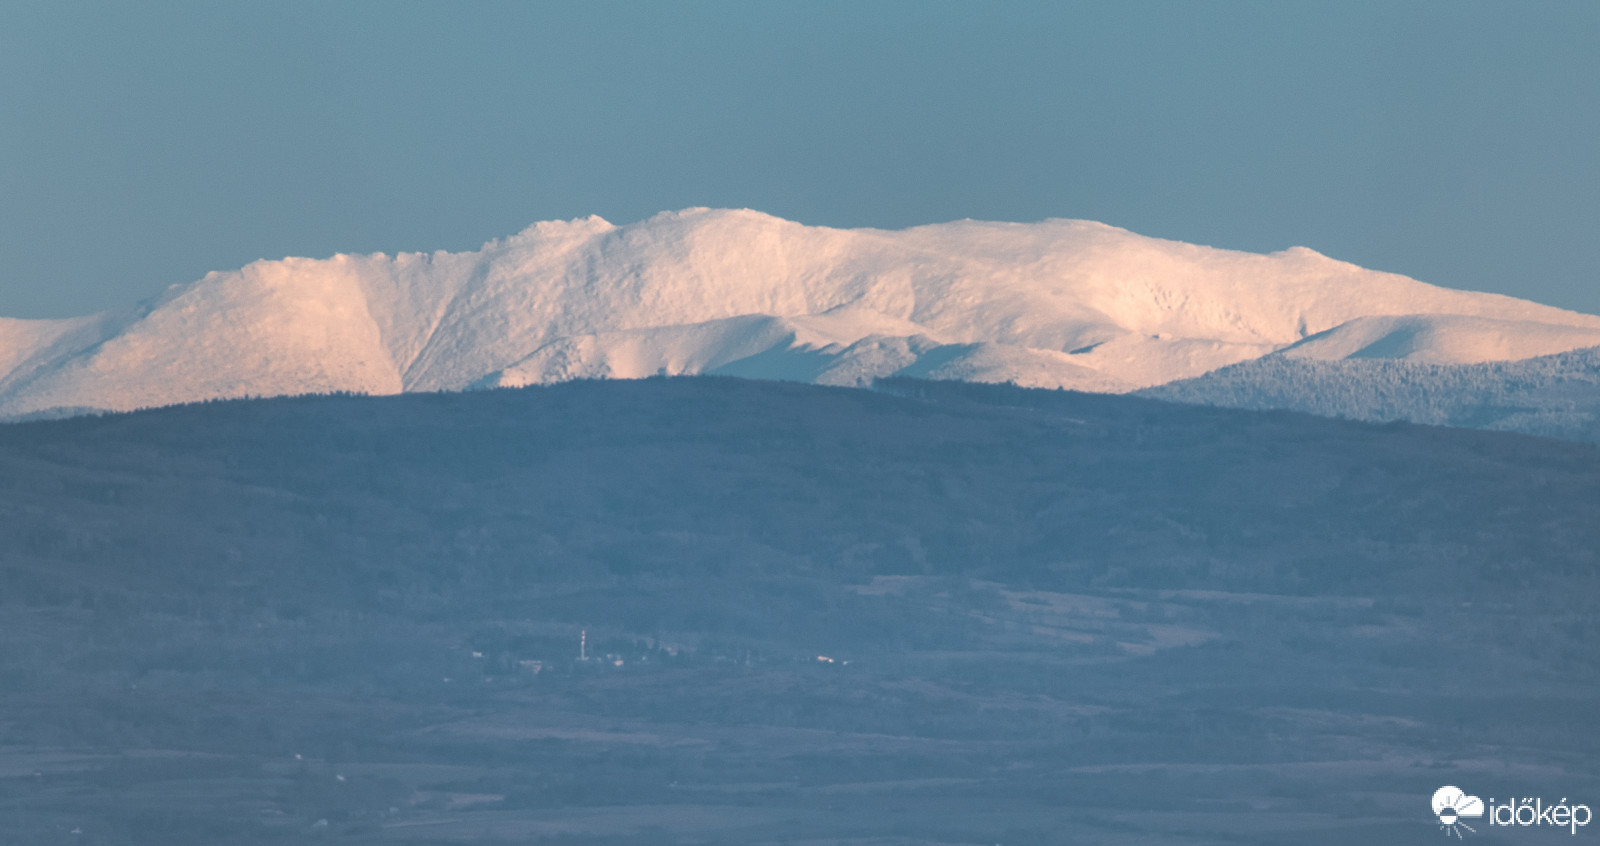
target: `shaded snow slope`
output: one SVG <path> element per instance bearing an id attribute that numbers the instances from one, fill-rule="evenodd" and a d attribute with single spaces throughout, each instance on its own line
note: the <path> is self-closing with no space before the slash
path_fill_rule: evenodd
<path id="1" fill-rule="evenodd" d="M 220 397 L 347 391 L 376 394 L 554 382 L 573 378 L 709 372 L 851 385 L 895 374 L 1118 392 L 1186 378 L 1298 344 L 1296 354 L 1329 357 L 1383 354 L 1429 361 L 1473 361 L 1522 357 L 1600 343 L 1600 318 L 1495 295 L 1454 291 L 1336 261 L 1300 247 L 1264 256 L 1154 239 L 1091 221 L 1053 220 L 1028 224 L 963 221 L 895 231 L 812 228 L 748 210 L 689 209 L 618 227 L 596 217 L 540 224 L 474 252 L 352 256 L 258 262 L 174 288 L 133 311 L 67 321 L 0 321 L 0 416 L 65 408 L 125 409 Z"/>
<path id="2" fill-rule="evenodd" d="M 1572 440 L 1600 443 L 1600 346 L 1519 361 L 1445 365 L 1388 359 L 1354 358 L 1329 361 L 1291 357 L 1292 350 L 1224 368 L 1194 379 L 1180 381 L 1139 392 L 1148 397 L 1198 404 L 1253 409 L 1285 409 L 1371 421 L 1403 420 L 1420 423 L 1513 431 Z"/>

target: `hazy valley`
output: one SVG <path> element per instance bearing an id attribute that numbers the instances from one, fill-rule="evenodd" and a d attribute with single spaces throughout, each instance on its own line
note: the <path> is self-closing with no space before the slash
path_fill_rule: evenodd
<path id="1" fill-rule="evenodd" d="M 1600 456 L 1595 447 L 1514 435 L 1173 405 L 1145 399 L 938 382 L 890 381 L 875 391 L 706 378 L 594 382 L 491 392 L 238 401 L 0 427 L 0 828 L 20 842 L 48 844 L 455 843 L 1410 843 L 1436 834 L 1425 799 L 1442 782 L 1593 796 L 1600 779 L 1591 727 L 1596 679 Z"/>

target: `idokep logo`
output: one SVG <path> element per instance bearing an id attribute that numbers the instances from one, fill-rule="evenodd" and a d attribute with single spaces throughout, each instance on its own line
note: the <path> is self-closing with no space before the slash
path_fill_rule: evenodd
<path id="1" fill-rule="evenodd" d="M 1433 794 L 1431 804 L 1433 812 L 1439 822 L 1439 827 L 1447 836 L 1452 833 L 1462 840 L 1461 829 L 1476 833 L 1475 829 L 1461 820 L 1465 818 L 1478 818 L 1484 814 L 1484 804 L 1480 798 L 1468 795 L 1455 786 L 1442 786 Z"/>
<path id="2" fill-rule="evenodd" d="M 1538 826 L 1549 825 L 1568 829 L 1575 836 L 1577 828 L 1587 826 L 1592 818 L 1591 808 L 1583 804 L 1569 804 L 1565 796 L 1557 803 L 1546 804 L 1542 798 L 1532 797 L 1514 798 L 1499 804 L 1491 797 L 1487 806 L 1480 798 L 1467 794 L 1459 788 L 1446 785 L 1435 791 L 1431 801 L 1432 810 L 1438 821 L 1440 830 L 1447 836 L 1454 834 L 1462 840 L 1462 829 L 1474 834 L 1477 830 L 1466 823 L 1466 819 L 1476 819 L 1487 816 L 1489 826 Z"/>

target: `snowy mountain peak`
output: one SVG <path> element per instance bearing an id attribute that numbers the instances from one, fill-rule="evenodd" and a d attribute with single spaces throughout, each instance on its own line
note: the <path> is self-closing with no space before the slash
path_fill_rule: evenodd
<path id="1" fill-rule="evenodd" d="M 854 385 L 893 373 L 1118 392 L 1160 384 L 1272 353 L 1323 358 L 1378 356 L 1433 362 L 1469 362 L 1524 358 L 1600 343 L 1600 318 L 1501 296 L 1450 290 L 1340 262 L 1299 246 L 1265 256 L 1150 238 L 1099 222 L 1055 219 L 1029 224 L 966 220 L 897 231 L 811 227 L 750 210 L 690 208 L 619 226 L 597 217 L 541 222 L 470 252 L 375 254 L 259 261 L 171 288 L 134 310 L 63 321 L 0 320 L 0 415 L 15 416 L 59 408 L 125 409 L 218 397 L 334 391 L 377 393 L 704 372 Z"/>

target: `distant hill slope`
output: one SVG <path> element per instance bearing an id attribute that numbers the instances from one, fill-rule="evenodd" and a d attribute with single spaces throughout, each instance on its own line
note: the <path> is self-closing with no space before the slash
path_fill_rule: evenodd
<path id="1" fill-rule="evenodd" d="M 77 582 L 71 561 L 94 569 L 83 585 L 169 584 L 189 591 L 227 584 L 235 561 L 320 580 L 329 555 L 395 575 L 449 566 L 550 566 L 572 576 L 657 566 L 788 567 L 800 557 L 856 575 L 955 571 L 997 577 L 1083 569 L 1189 582 L 1246 590 L 1338 589 L 1382 569 L 1382 579 L 1426 578 L 1444 547 L 1418 545 L 1408 509 L 1428 508 L 1426 522 L 1467 532 L 1447 547 L 1476 562 L 1498 543 L 1482 529 L 1510 488 L 1481 462 L 1456 464 L 1461 455 L 1488 449 L 1496 465 L 1571 465 L 1571 482 L 1589 491 L 1600 479 L 1577 471 L 1600 459 L 1593 450 L 1489 433 L 1394 429 L 1306 416 L 1187 406 L 1132 397 L 891 379 L 874 392 L 722 378 L 580 381 L 546 388 L 380 398 L 330 397 L 198 404 L 122 415 L 0 425 L 1 539 L 9 572 L 53 584 Z M 1545 502 L 1543 520 L 1588 518 L 1592 502 L 1579 497 Z M 1391 551 L 1358 566 L 1351 542 L 1383 536 Z M 740 539 L 662 543 L 676 526 Z M 1539 561 L 1593 555 L 1592 548 L 1547 547 Z M 1378 453 L 1401 482 L 1362 475 Z M 1517 544 L 1571 544 L 1558 533 L 1518 539 Z M 273 583 L 249 589 L 301 593 L 304 584 Z M 1451 489 L 1445 500 L 1426 500 L 1423 490 Z M 1286 475 L 1280 465 L 1289 454 L 1302 470 Z"/>
<path id="2" fill-rule="evenodd" d="M 766 381 L 701 378 L 596 381 L 488 392 L 218 402 L 107 416 L 0 426 L 0 824 L 8 842 L 154 846 L 557 842 L 579 846 L 1020 843 L 1415 843 L 1439 836 L 1427 799 L 1443 780 L 1493 795 L 1595 796 L 1600 789 L 1600 741 L 1591 730 L 1600 675 L 1600 449 L 1517 435 L 1179 405 L 1141 398 L 891 379 L 876 392 Z"/>
<path id="3" fill-rule="evenodd" d="M 1227 367 L 1195 378 L 1146 389 L 1139 395 L 1179 402 L 1250 409 L 1285 409 L 1367 421 L 1401 420 L 1429 424 L 1511 431 L 1600 444 L 1600 346 L 1524 360 L 1463 365 L 1428 364 L 1410 361 L 1357 358 L 1328 361 L 1294 357 L 1295 349 Z"/>
<path id="4" fill-rule="evenodd" d="M 0 417 L 89 408 L 121 410 L 217 398 L 344 391 L 374 394 L 552 383 L 568 379 L 711 373 L 853 386 L 890 374 L 1117 392 L 1183 379 L 1294 345 L 1312 357 L 1372 355 L 1455 363 L 1518 358 L 1600 344 L 1600 318 L 1495 295 L 1450 290 L 1336 261 L 1300 247 L 1262 256 L 1150 238 L 1095 222 L 1056 220 L 1027 224 L 963 221 L 894 231 L 809 227 L 748 210 L 690 209 L 619 227 L 598 218 L 540 223 L 474 252 L 354 256 L 257 262 L 179 286 L 133 310 L 62 321 L 0 320 Z"/>

